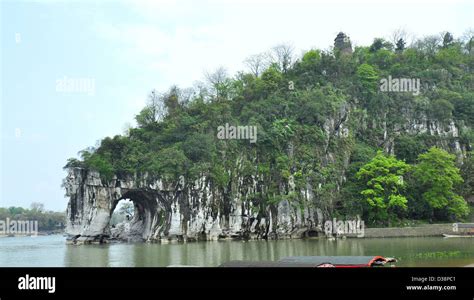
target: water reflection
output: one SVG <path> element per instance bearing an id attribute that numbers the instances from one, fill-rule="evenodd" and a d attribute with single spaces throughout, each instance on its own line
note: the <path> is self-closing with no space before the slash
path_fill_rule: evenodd
<path id="1" fill-rule="evenodd" d="M 79 266 L 88 267 L 108 267 L 110 259 L 109 253 L 112 248 L 98 245 L 90 245 L 90 247 L 83 247 L 81 246 L 77 247 L 69 245 L 66 245 L 66 252 L 64 258 L 64 266 L 69 267 L 75 267 Z"/>
<path id="2" fill-rule="evenodd" d="M 400 258 L 398 266 L 462 266 L 474 263 L 474 239 L 412 238 L 358 239 L 337 240 L 333 241 L 325 239 L 303 240 L 257 241 L 234 241 L 204 242 L 180 244 L 146 244 L 140 243 L 130 244 L 88 245 L 77 246 L 65 245 L 64 238 L 60 236 L 48 236 L 33 238 L 0 238 L 0 266 L 55 266 L 78 267 L 161 267 L 172 265 L 217 266 L 224 262 L 233 260 L 274 261 L 286 256 L 335 255 L 380 255 Z"/>

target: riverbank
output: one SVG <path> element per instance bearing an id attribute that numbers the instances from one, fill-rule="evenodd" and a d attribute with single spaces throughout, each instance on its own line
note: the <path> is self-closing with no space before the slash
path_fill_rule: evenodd
<path id="1" fill-rule="evenodd" d="M 363 234 L 353 235 L 343 235 L 343 237 L 350 238 L 393 238 L 416 237 L 441 237 L 445 234 L 453 234 L 453 223 L 446 223 L 444 224 L 426 224 L 410 227 L 396 227 L 374 228 L 365 228 Z M 136 239 L 128 240 L 109 239 L 103 236 L 99 237 L 75 237 L 69 236 L 66 241 L 67 244 L 77 245 L 88 244 L 118 243 L 122 242 L 126 243 L 133 240 L 135 242 L 139 241 Z M 326 238 L 325 232 L 310 230 L 303 228 L 296 231 L 288 237 L 281 237 L 268 240 L 284 240 L 315 239 Z M 194 242 L 198 240 L 186 240 L 178 236 L 172 238 L 157 240 L 156 242 L 161 244 L 189 242 Z M 227 237 L 215 239 L 220 241 L 229 240 L 262 240 L 257 238 L 251 238 L 247 239 L 241 238 L 231 238 Z"/>
<path id="2" fill-rule="evenodd" d="M 400 227 L 378 228 L 365 228 L 364 237 L 367 238 L 377 238 L 400 237 L 430 237 L 441 236 L 444 234 L 453 234 L 453 226 L 450 222 L 449 224 L 430 224 L 422 225 L 414 227 Z"/>

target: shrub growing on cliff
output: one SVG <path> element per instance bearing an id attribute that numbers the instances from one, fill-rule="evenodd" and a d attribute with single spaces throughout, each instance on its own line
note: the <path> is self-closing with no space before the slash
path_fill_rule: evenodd
<path id="1" fill-rule="evenodd" d="M 403 160 L 408 163 L 412 164 L 415 163 L 417 158 L 419 154 L 427 150 L 425 143 L 421 140 L 420 136 L 411 136 L 405 135 L 407 136 L 400 136 L 395 139 L 395 151 L 397 158 Z"/>
<path id="2" fill-rule="evenodd" d="M 369 95 L 370 96 L 376 93 L 376 91 L 378 87 L 378 75 L 376 71 L 372 65 L 367 64 L 363 64 L 358 67 L 357 72 L 357 76 L 363 94 Z"/>

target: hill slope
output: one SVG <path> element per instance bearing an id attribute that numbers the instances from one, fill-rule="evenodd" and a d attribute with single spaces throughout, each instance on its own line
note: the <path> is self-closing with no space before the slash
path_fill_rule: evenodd
<path id="1" fill-rule="evenodd" d="M 473 160 L 471 153 L 474 136 L 474 58 L 473 39 L 460 41 L 447 38 L 435 44 L 432 38 L 426 38 L 407 48 L 399 41 L 396 46 L 377 38 L 371 46 L 352 49 L 349 38 L 340 33 L 332 51 L 311 50 L 295 61 L 291 61 L 291 56 L 279 55 L 262 72 L 240 73 L 230 79 L 221 71 L 209 76 L 209 86 L 184 90 L 174 87 L 164 94 L 151 93 L 149 103 L 136 118 L 138 126 L 129 130 L 127 134 L 103 139 L 97 149 L 81 151 L 81 160 L 70 159 L 66 166 L 71 171 L 64 184 L 71 200 L 68 207 L 69 233 L 76 236 L 96 236 L 107 233 L 108 219 L 119 199 L 128 198 L 133 200 L 139 212 L 134 219 L 137 235 L 145 239 L 163 239 L 170 237 L 196 238 L 241 237 L 275 238 L 307 234 L 321 229 L 322 221 L 337 217 L 354 217 L 359 214 L 368 224 L 395 224 L 404 219 L 437 220 L 444 221 L 463 217 L 466 209 L 456 196 L 472 197 Z M 363 192 L 371 182 L 357 173 L 375 157 L 379 149 L 410 166 L 400 177 L 405 179 L 403 185 L 384 186 L 382 201 L 396 195 L 406 199 L 406 207 L 384 204 L 391 214 L 385 216 L 380 215 Z M 464 177 L 464 183 L 453 179 L 452 194 L 428 197 L 429 192 L 437 188 L 437 182 L 419 182 L 415 170 L 421 155 L 434 146 L 456 155 L 442 158 Z M 233 138 L 230 126 L 241 126 L 242 135 L 256 129 L 255 140 Z M 432 199 L 444 203 L 434 206 Z"/>

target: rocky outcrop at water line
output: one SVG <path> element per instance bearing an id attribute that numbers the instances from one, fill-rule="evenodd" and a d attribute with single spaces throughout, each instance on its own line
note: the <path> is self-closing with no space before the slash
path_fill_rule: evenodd
<path id="1" fill-rule="evenodd" d="M 281 201 L 277 206 L 270 206 L 262 212 L 247 195 L 253 194 L 253 190 L 258 188 L 257 180 L 251 184 L 237 183 L 240 193 L 231 198 L 226 194 L 212 188 L 211 182 L 205 177 L 188 184 L 183 178 L 176 183 L 166 183 L 162 180 L 150 181 L 146 176 L 142 178 L 115 179 L 105 182 L 97 172 L 79 168 L 71 168 L 64 184 L 69 201 L 67 211 L 67 225 L 66 232 L 71 243 L 89 243 L 104 242 L 113 236 L 109 224 L 111 216 L 118 202 L 123 199 L 130 199 L 135 204 L 135 214 L 130 223 L 128 240 L 158 241 L 165 242 L 170 241 L 213 240 L 230 238 L 241 239 L 261 239 L 298 238 L 318 230 L 317 214 L 311 204 L 311 193 L 307 192 L 305 209 L 301 209 L 302 205 L 295 206 L 286 201 Z"/>

